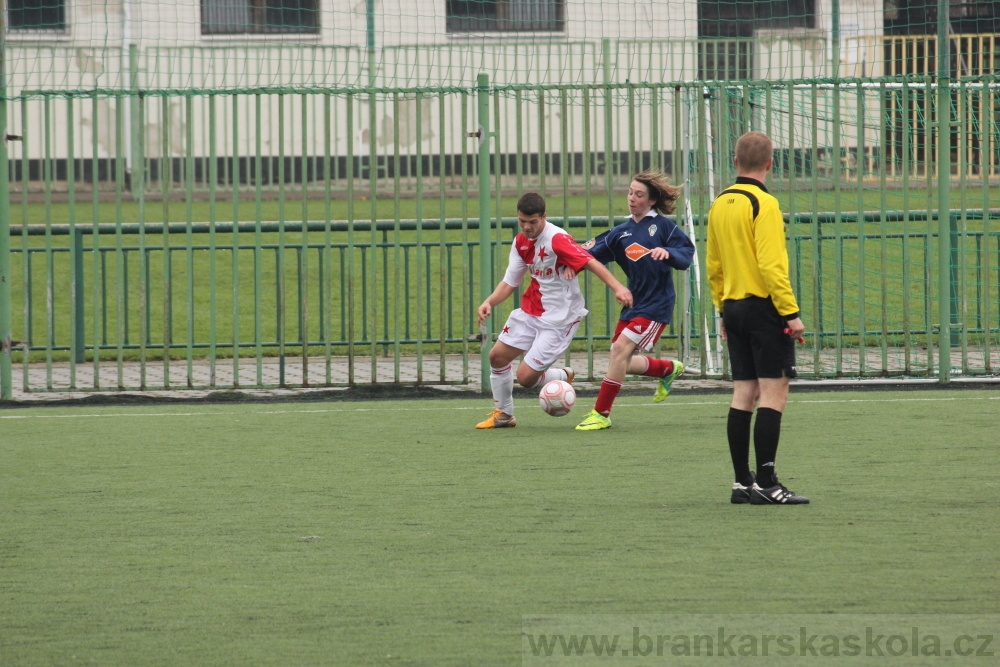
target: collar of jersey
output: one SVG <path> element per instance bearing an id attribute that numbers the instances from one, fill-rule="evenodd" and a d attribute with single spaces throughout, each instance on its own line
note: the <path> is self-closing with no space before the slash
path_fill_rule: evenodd
<path id="1" fill-rule="evenodd" d="M 761 182 L 755 179 L 740 176 L 736 178 L 735 184 L 743 184 L 756 186 L 765 192 L 769 192 L 763 182 Z"/>
<path id="2" fill-rule="evenodd" d="M 648 213 L 643 216 L 642 221 L 646 218 L 653 217 L 655 218 L 657 215 L 655 208 L 648 210 Z M 630 214 L 629 219 L 637 223 L 641 222 L 641 220 L 635 220 Z"/>

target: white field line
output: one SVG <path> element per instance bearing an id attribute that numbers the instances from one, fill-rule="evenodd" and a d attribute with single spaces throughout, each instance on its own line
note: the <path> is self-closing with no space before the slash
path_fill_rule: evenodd
<path id="1" fill-rule="evenodd" d="M 224 415 L 238 416 L 300 414 L 330 414 L 354 412 L 414 412 L 437 411 L 477 411 L 488 410 L 489 406 L 485 404 L 480 406 L 441 407 L 394 407 L 390 405 L 383 405 L 376 408 L 340 408 L 254 411 L 250 413 L 242 411 L 212 411 L 208 409 L 202 412 L 136 413 L 122 413 L 46 414 L 20 414 L 10 415 L 0 414 L 0 420 L 41 419 L 94 419 L 109 418 L 208 417 Z M 955 401 L 983 401 L 1000 400 L 1000 395 L 973 397 L 966 396 L 954 397 L 833 399 L 789 399 L 789 403 L 843 404 L 870 403 L 944 402 Z M 729 404 L 729 396 L 713 401 L 676 401 L 666 404 L 659 404 L 663 407 L 715 406 Z M 621 408 L 631 408 L 653 406 L 653 403 L 641 403 L 635 404 L 621 403 L 615 406 Z M 527 402 L 532 403 L 531 399 L 523 399 Z"/>

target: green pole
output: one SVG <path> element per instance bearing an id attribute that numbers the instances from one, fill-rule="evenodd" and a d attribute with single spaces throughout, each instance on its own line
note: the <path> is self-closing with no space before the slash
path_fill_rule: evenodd
<path id="1" fill-rule="evenodd" d="M 607 216 L 612 220 L 614 214 L 613 172 L 615 168 L 614 161 L 612 157 L 613 132 L 612 123 L 613 116 L 612 105 L 612 92 L 609 86 L 611 79 L 611 50 L 610 39 L 604 38 L 602 42 L 602 53 L 603 75 L 602 81 L 604 85 L 604 149 L 605 192 L 607 203 Z"/>
<path id="2" fill-rule="evenodd" d="M 491 236 L 492 232 L 491 216 L 490 169 L 489 94 L 489 79 L 487 73 L 480 73 L 477 82 L 478 97 L 479 183 L 479 228 L 480 250 L 480 304 L 492 293 L 493 281 Z M 484 338 L 481 347 L 481 382 L 482 390 L 485 394 L 490 391 L 489 340 Z M 487 331 L 493 331 L 492 315 L 487 322 Z"/>
<path id="3" fill-rule="evenodd" d="M 939 314 L 939 382 L 944 385 L 949 382 L 951 359 L 951 291 L 953 284 L 951 265 L 953 223 L 950 213 L 950 174 L 951 170 L 950 137 L 951 102 L 950 97 L 950 51 L 949 28 L 949 0 L 938 0 L 937 69 L 937 124 L 938 132 L 937 161 L 938 187 L 938 258 Z"/>
<path id="4" fill-rule="evenodd" d="M 8 109 L 6 79 L 6 1 L 0 0 L 0 400 L 8 401 L 12 399 L 12 331 L 10 241 L 10 215 L 7 135 L 7 115 Z"/>
<path id="5" fill-rule="evenodd" d="M 375 54 L 375 0 L 366 0 L 366 45 L 368 64 L 369 86 L 375 86 L 375 75 L 376 71 L 375 66 L 376 61 Z M 374 127 L 371 131 L 374 132 Z"/>
<path id="6" fill-rule="evenodd" d="M 830 76 L 835 78 L 840 76 L 840 62 L 841 58 L 840 49 L 840 4 L 839 0 L 831 0 L 831 39 L 832 43 L 831 66 Z"/>
<path id="7" fill-rule="evenodd" d="M 139 63 L 138 44 L 129 44 L 128 54 L 130 75 L 129 116 L 129 151 L 127 159 L 127 170 L 129 181 L 129 189 L 133 201 L 138 200 L 139 196 L 144 194 L 144 157 L 141 153 L 140 140 L 140 135 L 144 130 L 140 116 L 139 87 L 138 77 Z"/>

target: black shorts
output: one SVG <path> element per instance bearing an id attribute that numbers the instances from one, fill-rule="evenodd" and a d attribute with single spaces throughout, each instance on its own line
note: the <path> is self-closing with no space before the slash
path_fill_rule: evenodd
<path id="1" fill-rule="evenodd" d="M 786 323 L 769 298 L 749 297 L 741 300 L 732 300 L 723 302 L 723 320 L 726 331 L 733 380 L 754 380 L 760 378 L 796 378 L 794 340 L 784 333 Z"/>

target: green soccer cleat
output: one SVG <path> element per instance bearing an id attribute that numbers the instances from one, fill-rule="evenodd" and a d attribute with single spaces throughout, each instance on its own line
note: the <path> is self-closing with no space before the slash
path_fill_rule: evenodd
<path id="1" fill-rule="evenodd" d="M 611 419 L 602 415 L 593 409 L 584 420 L 574 428 L 581 431 L 590 431 L 606 429 L 611 426 Z"/>
<path id="2" fill-rule="evenodd" d="M 672 373 L 660 379 L 652 400 L 655 403 L 663 402 L 669 394 L 674 380 L 684 372 L 684 366 L 682 362 L 678 361 L 673 361 L 674 368 Z"/>

